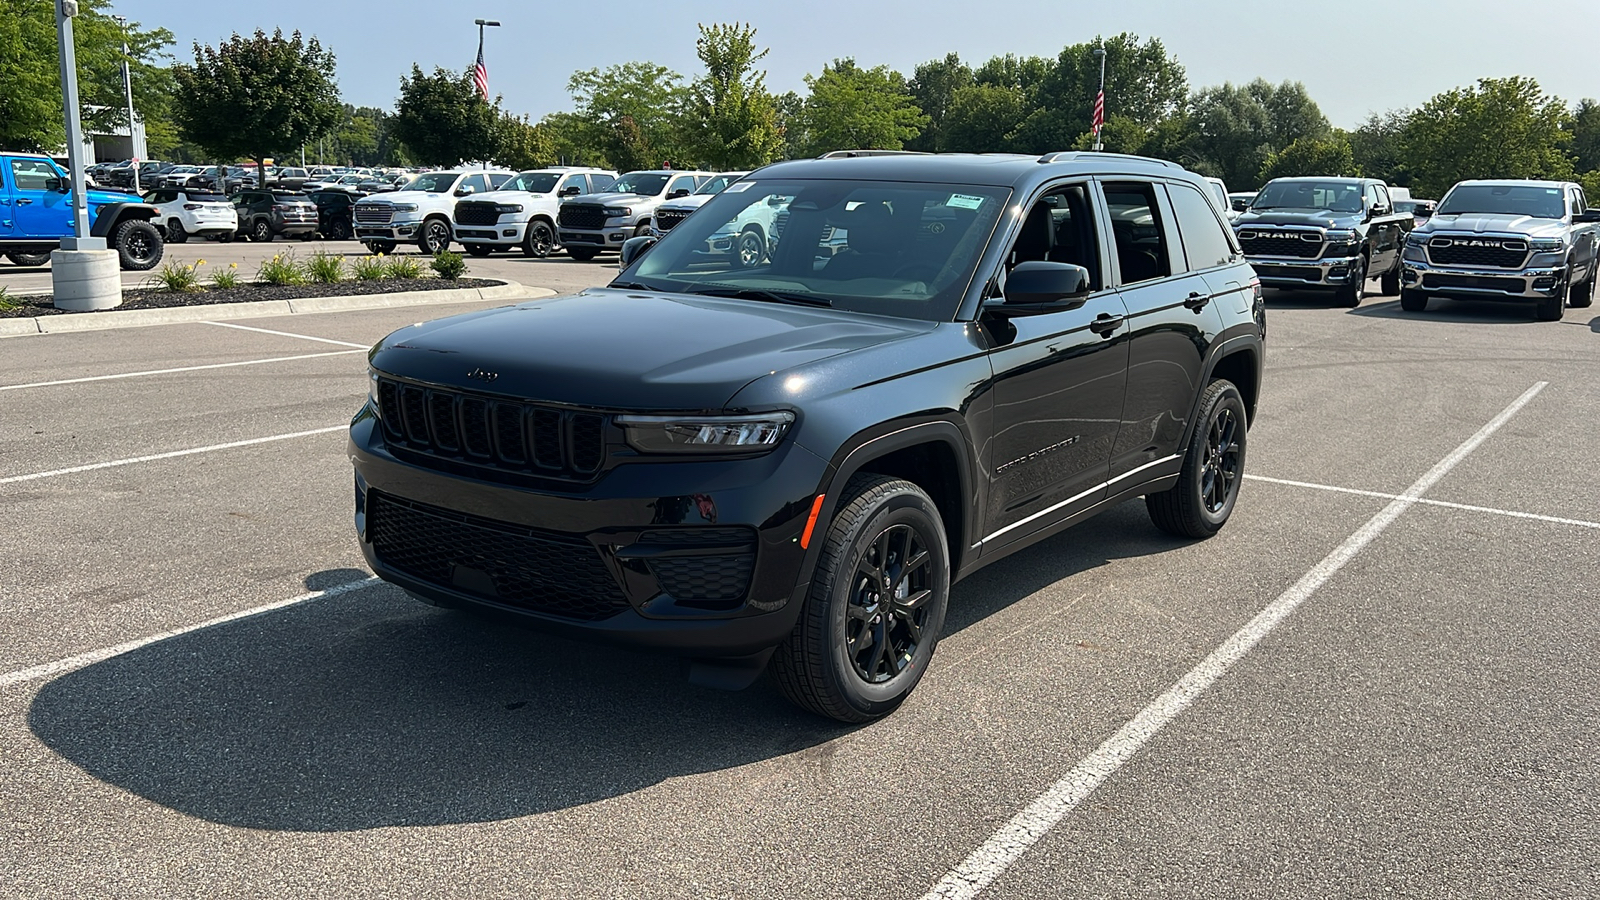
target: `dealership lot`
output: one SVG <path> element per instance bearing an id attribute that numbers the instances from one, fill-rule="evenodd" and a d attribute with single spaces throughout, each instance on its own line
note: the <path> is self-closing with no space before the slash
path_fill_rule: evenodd
<path id="1" fill-rule="evenodd" d="M 1318 297 L 1271 297 L 1267 373 L 1239 508 L 1219 538 L 1190 544 L 1157 533 L 1134 502 L 983 571 L 954 589 L 946 635 L 928 677 L 899 713 L 871 726 L 848 728 L 795 711 L 766 683 L 732 695 L 687 686 L 676 661 L 523 632 L 424 607 L 370 578 L 355 542 L 342 427 L 365 394 L 362 347 L 411 322 L 487 304 L 250 319 L 250 330 L 201 323 L 0 339 L 0 505 L 6 523 L 0 609 L 0 896 L 916 897 L 986 882 L 985 896 L 1590 896 L 1597 877 L 1595 598 L 1600 592 L 1600 509 L 1592 449 L 1600 445 L 1600 317 L 1573 308 L 1560 323 L 1536 323 L 1519 307 L 1437 303 L 1427 315 L 1402 314 L 1392 297 L 1340 311 Z M 606 281 L 609 265 L 499 258 L 470 261 L 475 274 L 563 290 Z M 187 245 L 168 254 L 247 268 L 290 245 Z M 1025 840 L 992 840 L 1020 817 Z M 0 284 L 37 277 L 0 265 Z"/>

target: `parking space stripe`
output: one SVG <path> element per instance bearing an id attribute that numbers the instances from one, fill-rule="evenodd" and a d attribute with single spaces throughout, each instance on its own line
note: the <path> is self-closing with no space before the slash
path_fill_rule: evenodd
<path id="1" fill-rule="evenodd" d="M 212 321 L 205 321 L 200 324 L 211 325 L 299 339 L 357 348 L 364 350 L 370 349 L 370 345 L 306 335 L 241 325 L 228 322 Z"/>
<path id="2" fill-rule="evenodd" d="M 971 900 L 1019 860 L 1024 854 L 1239 661 L 1438 482 L 1542 391 L 1548 382 L 1538 382 L 1376 514 L 1256 616 L 1152 702 L 995 833 L 931 889 L 922 900 Z"/>
<path id="3" fill-rule="evenodd" d="M 60 674 L 102 661 L 172 637 L 294 605 L 340 595 L 378 584 L 381 580 L 373 576 L 368 578 L 227 614 L 198 623 L 162 632 L 120 644 L 83 653 L 0 675 L 0 689 Z"/>
<path id="4" fill-rule="evenodd" d="M 0 392 L 25 389 L 66 385 L 170 374 L 264 364 L 311 359 L 360 353 L 365 350 L 341 350 L 318 353 L 248 360 L 242 361 L 151 370 L 39 382 L 7 385 L 0 385 Z"/>
<path id="5" fill-rule="evenodd" d="M 0 485 L 16 483 L 129 465 L 256 445 L 330 433 L 347 429 L 349 425 L 338 425 L 331 427 L 251 439 L 104 462 L 48 471 L 14 476 L 0 477 Z"/>
<path id="6" fill-rule="evenodd" d="M 1564 525 L 1600 529 L 1600 522 L 1568 518 L 1423 498 L 1416 498 L 1415 503 L 1425 505 L 1511 517 Z M 1399 499 L 1400 495 L 1306 482 L 1252 475 L 1245 475 L 1247 480 L 1333 492 L 1359 495 L 1385 499 Z"/>

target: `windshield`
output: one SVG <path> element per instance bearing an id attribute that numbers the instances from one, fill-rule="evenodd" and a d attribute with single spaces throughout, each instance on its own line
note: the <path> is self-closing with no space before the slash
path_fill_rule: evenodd
<path id="1" fill-rule="evenodd" d="M 435 193 L 448 192 L 458 177 L 458 173 L 427 173 L 418 176 L 407 186 L 407 190 Z"/>
<path id="2" fill-rule="evenodd" d="M 1469 214 L 1473 213 L 1526 216 L 1551 219 L 1562 219 L 1565 212 L 1561 188 L 1532 185 L 1481 185 L 1460 185 L 1453 189 L 1436 210 L 1437 215 Z"/>
<path id="3" fill-rule="evenodd" d="M 656 173 L 630 173 L 619 178 L 609 190 L 618 193 L 630 193 L 642 195 L 655 195 L 660 193 L 667 183 L 670 177 L 666 174 Z"/>
<path id="4" fill-rule="evenodd" d="M 759 302 L 785 302 L 936 321 L 950 321 L 972 281 L 977 264 L 1011 193 L 1009 188 L 893 182 L 773 179 L 735 183 L 669 232 L 652 249 L 618 277 L 618 282 L 659 290 L 741 297 Z"/>
<path id="5" fill-rule="evenodd" d="M 714 195 L 720 193 L 729 185 L 737 181 L 744 173 L 728 173 L 714 176 L 693 193 L 699 195 Z"/>
<path id="6" fill-rule="evenodd" d="M 1275 181 L 1269 183 L 1260 190 L 1251 205 L 1252 210 L 1289 208 L 1294 209 L 1328 210 L 1335 212 L 1358 213 L 1363 210 L 1360 185 L 1356 182 L 1340 181 Z"/>
<path id="7" fill-rule="evenodd" d="M 541 194 L 552 191 L 560 177 L 560 173 L 536 172 L 524 172 L 508 182 L 503 186 L 503 190 L 514 191 L 522 191 Z"/>

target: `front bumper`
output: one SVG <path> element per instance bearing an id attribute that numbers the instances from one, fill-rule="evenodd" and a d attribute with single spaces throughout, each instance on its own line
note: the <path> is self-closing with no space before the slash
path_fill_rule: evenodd
<path id="1" fill-rule="evenodd" d="M 609 226 L 601 230 L 573 229 L 565 227 L 558 228 L 561 245 L 587 247 L 599 250 L 620 250 L 622 243 L 634 235 L 634 225 L 624 223 L 614 226 Z"/>
<path id="2" fill-rule="evenodd" d="M 1341 256 L 1314 260 L 1295 257 L 1280 257 L 1257 256 L 1246 258 L 1265 287 L 1296 289 L 1333 289 L 1347 285 L 1352 264 L 1357 260 L 1359 256 Z"/>
<path id="3" fill-rule="evenodd" d="M 505 248 L 514 248 L 522 243 L 528 222 L 507 221 L 503 219 L 497 223 L 490 225 L 463 225 L 452 223 L 452 229 L 455 240 L 463 244 L 471 244 L 486 245 Z"/>
<path id="4" fill-rule="evenodd" d="M 809 585 L 800 539 L 814 494 L 828 469 L 826 462 L 790 441 L 768 455 L 739 460 L 618 463 L 589 484 L 556 484 L 497 473 L 479 476 L 440 469 L 389 443 L 369 408 L 351 426 L 349 452 L 355 469 L 356 527 L 363 553 L 374 573 L 412 593 L 449 603 L 487 608 L 561 633 L 700 657 L 746 657 L 777 645 L 793 629 Z M 746 564 L 742 593 L 724 591 L 716 602 L 667 592 L 674 576 L 659 564 L 666 558 L 700 572 L 676 584 L 726 584 L 727 572 L 717 560 L 729 560 L 728 534 L 747 534 L 753 561 Z M 552 607 L 559 590 L 531 597 L 520 585 L 554 579 L 589 589 L 582 612 Z M 401 520 L 416 533 L 395 537 Z"/>
<path id="5" fill-rule="evenodd" d="M 386 224 L 365 224 L 358 221 L 354 224 L 356 240 L 377 240 L 399 242 L 404 242 L 417 239 L 423 222 L 419 219 L 414 221 L 391 222 Z"/>
<path id="6" fill-rule="evenodd" d="M 1419 260 L 1405 259 L 1403 263 L 1402 286 L 1407 289 L 1475 299 L 1515 301 L 1540 301 L 1555 295 L 1565 288 L 1566 271 L 1564 266 L 1536 266 L 1515 270 L 1450 266 L 1437 266 Z"/>

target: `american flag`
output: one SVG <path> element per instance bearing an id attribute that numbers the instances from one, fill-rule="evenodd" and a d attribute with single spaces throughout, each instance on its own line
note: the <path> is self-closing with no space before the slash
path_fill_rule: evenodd
<path id="1" fill-rule="evenodd" d="M 1098 137 L 1104 124 L 1105 118 L 1105 97 L 1103 88 L 1098 94 L 1094 104 L 1092 120 L 1092 130 L 1096 137 Z"/>
<path id="2" fill-rule="evenodd" d="M 480 45 L 475 66 L 473 72 L 473 80 L 479 92 L 485 101 L 489 100 L 488 81 L 488 76 L 483 53 L 483 46 L 480 38 Z"/>

